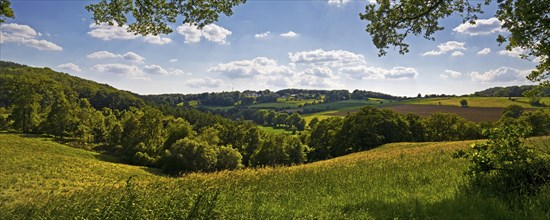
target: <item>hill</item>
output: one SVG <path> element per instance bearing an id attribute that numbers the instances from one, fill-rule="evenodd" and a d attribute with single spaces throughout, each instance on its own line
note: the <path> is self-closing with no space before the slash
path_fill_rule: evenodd
<path id="1" fill-rule="evenodd" d="M 57 219 L 73 218 L 154 219 L 181 218 L 259 219 L 326 219 L 343 218 L 360 219 L 383 218 L 449 218 L 472 219 L 486 218 L 509 219 L 546 219 L 550 217 L 550 187 L 546 187 L 536 196 L 528 197 L 529 202 L 517 203 L 519 198 L 512 198 L 514 202 L 498 197 L 479 194 L 471 191 L 463 174 L 467 166 L 464 159 L 451 159 L 451 153 L 457 149 L 464 149 L 475 141 L 430 143 L 398 143 L 385 145 L 376 149 L 309 164 L 289 167 L 250 169 L 204 174 L 192 174 L 179 178 L 174 178 L 157 175 L 155 169 L 118 164 L 100 154 L 72 148 L 53 142 L 47 138 L 2 133 L 0 137 L 0 149 L 2 156 L 0 163 L 0 219 L 36 218 Z M 550 138 L 530 139 L 530 143 L 549 142 Z"/>
<path id="2" fill-rule="evenodd" d="M 524 92 L 531 90 L 537 87 L 538 86 L 530 85 L 522 85 L 524 86 L 519 86 L 499 87 L 495 87 L 476 92 L 472 94 L 472 96 L 481 97 L 522 97 L 524 96 Z M 543 92 L 543 96 L 550 96 L 550 90 L 546 89 L 541 92 Z"/>

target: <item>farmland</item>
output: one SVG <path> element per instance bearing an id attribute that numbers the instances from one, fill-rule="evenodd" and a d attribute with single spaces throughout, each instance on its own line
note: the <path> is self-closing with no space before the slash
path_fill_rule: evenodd
<path id="1" fill-rule="evenodd" d="M 535 108 L 529 104 L 529 98 L 525 97 L 513 97 L 511 100 L 507 97 L 446 97 L 444 98 L 428 98 L 416 99 L 403 102 L 403 104 L 409 104 L 432 105 L 459 106 L 461 106 L 459 102 L 463 99 L 468 100 L 468 107 L 495 107 L 504 108 L 510 105 L 517 105 L 521 106 L 525 108 Z M 548 105 L 550 105 L 550 97 L 541 97 L 541 103 Z"/>
<path id="2" fill-rule="evenodd" d="M 119 164 L 111 162 L 100 154 L 72 148 L 53 142 L 47 138 L 10 134 L 0 134 L 0 149 L 3 153 L 3 158 L 0 162 L 1 188 L 0 201 L 0 218 L 139 218 L 143 219 L 164 218 L 279 219 L 285 218 L 320 219 L 349 218 L 361 219 L 382 218 L 460 218 L 473 219 L 486 217 L 504 219 L 540 219 L 549 218 L 550 188 L 546 187 L 536 196 L 507 198 L 478 194 L 469 189 L 468 181 L 463 175 L 468 163 L 462 159 L 451 159 L 451 153 L 458 149 L 464 149 L 475 141 L 431 143 L 401 143 L 389 144 L 373 150 L 299 166 L 250 169 L 212 173 L 190 174 L 177 178 L 158 175 L 154 169 Z M 530 141 L 549 142 L 550 138 L 537 138 Z"/>

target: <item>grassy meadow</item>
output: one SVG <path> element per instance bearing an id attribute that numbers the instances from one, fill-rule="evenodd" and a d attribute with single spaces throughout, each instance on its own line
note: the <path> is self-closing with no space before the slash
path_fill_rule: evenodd
<path id="1" fill-rule="evenodd" d="M 376 149 L 319 162 L 289 167 L 276 167 L 207 173 L 187 174 L 177 178 L 159 175 L 156 170 L 116 163 L 114 159 L 96 153 L 68 147 L 54 142 L 47 138 L 4 133 L 0 134 L 2 158 L 0 162 L 0 219 L 31 219 L 35 218 L 56 219 L 76 218 L 147 219 L 180 219 L 184 218 L 213 219 L 335 219 L 350 218 L 355 219 L 400 218 L 479 219 L 550 219 L 550 186 L 543 188 L 541 193 L 528 197 L 518 196 L 507 198 L 484 195 L 470 190 L 467 179 L 463 174 L 467 167 L 466 159 L 451 159 L 451 154 L 454 150 L 467 148 L 473 141 L 429 143 L 398 143 L 385 145 Z M 548 137 L 537 141 L 550 142 Z"/>

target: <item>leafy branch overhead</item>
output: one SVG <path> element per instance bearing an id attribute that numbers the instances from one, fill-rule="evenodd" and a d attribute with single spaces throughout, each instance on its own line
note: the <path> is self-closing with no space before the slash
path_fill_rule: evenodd
<path id="1" fill-rule="evenodd" d="M 370 4 L 366 6 L 365 13 L 360 13 L 360 18 L 369 22 L 365 29 L 372 37 L 373 44 L 379 49 L 379 56 L 386 55 L 389 48 L 393 46 L 399 49 L 399 53 L 404 54 L 409 52 L 409 45 L 404 41 L 409 35 L 420 36 L 430 40 L 434 40 L 433 33 L 444 29 L 439 20 L 454 14 L 462 16 L 464 22 L 469 22 L 474 24 L 478 14 L 483 13 L 482 6 L 491 4 L 493 0 L 474 1 L 460 0 L 377 0 L 377 4 Z M 497 41 L 500 45 L 507 42 L 506 49 L 520 48 L 526 52 L 523 58 L 535 57 L 540 60 L 537 68 L 528 76 L 529 80 L 540 83 L 543 87 L 550 87 L 550 62 L 549 58 L 550 52 L 550 0 L 495 0 L 498 7 L 495 17 L 502 22 L 502 27 L 508 31 L 506 36 L 499 35 Z"/>
<path id="2" fill-rule="evenodd" d="M 246 2 L 246 0 L 102 0 L 98 3 L 85 6 L 88 11 L 93 13 L 93 20 L 97 23 L 107 23 L 111 25 L 123 26 L 124 24 L 128 24 L 128 31 L 142 35 L 146 35 L 150 34 L 155 35 L 172 33 L 173 29 L 167 24 L 176 23 L 179 16 L 183 16 L 183 23 L 188 23 L 203 27 L 218 20 L 221 13 L 229 16 L 233 14 L 233 7 Z"/>

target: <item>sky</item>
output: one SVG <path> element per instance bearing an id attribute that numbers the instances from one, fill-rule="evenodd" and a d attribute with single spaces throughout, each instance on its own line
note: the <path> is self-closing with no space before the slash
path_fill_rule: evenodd
<path id="1" fill-rule="evenodd" d="M 507 35 L 498 20 L 494 18 L 495 6 L 488 6 L 475 25 L 464 24 L 458 15 L 440 21 L 445 29 L 435 34 L 435 41 L 412 36 L 405 40 L 411 45 L 409 54 L 400 55 L 397 49 L 389 48 L 387 56 L 379 57 L 378 52 L 365 28 L 368 23 L 358 18 L 370 0 L 248 0 L 245 4 L 235 7 L 233 16 L 221 16 L 218 22 L 206 26 L 201 30 L 191 25 L 182 23 L 182 18 L 172 25 L 173 33 L 159 36 L 140 36 L 126 32 L 125 28 L 93 23 L 92 14 L 85 10 L 85 6 L 95 1 L 31 1 L 13 0 L 12 5 L 16 18 L 7 20 L 0 27 L 0 59 L 37 67 L 48 67 L 55 70 L 141 94 L 192 93 L 270 89 L 274 91 L 286 88 L 368 90 L 400 96 L 415 96 L 419 94 L 468 94 L 491 87 L 532 84 L 524 77 L 537 65 L 536 61 L 520 59 L 521 50 L 507 51 L 495 41 L 498 34 Z"/>

